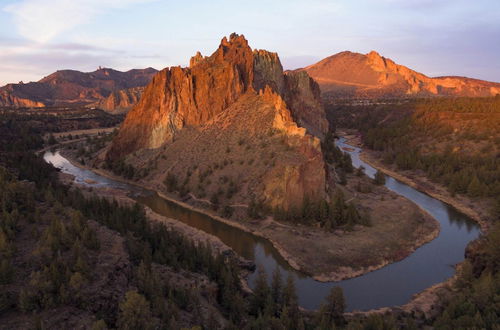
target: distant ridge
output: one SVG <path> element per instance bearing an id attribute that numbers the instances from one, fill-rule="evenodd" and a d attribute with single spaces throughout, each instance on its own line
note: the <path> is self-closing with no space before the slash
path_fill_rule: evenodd
<path id="1" fill-rule="evenodd" d="M 326 58 L 312 65 L 295 71 L 305 71 L 319 83 L 323 96 L 344 97 L 364 97 L 368 98 L 385 97 L 404 97 L 413 96 L 417 97 L 440 96 L 468 96 L 472 97 L 493 96 L 500 94 L 500 83 L 491 82 L 464 77 L 452 76 L 445 76 L 432 78 L 396 63 L 392 60 L 384 57 L 375 51 L 365 54 L 344 51 Z"/>
<path id="2" fill-rule="evenodd" d="M 11 107 L 34 107 L 57 106 L 84 105 L 97 104 L 118 91 L 123 91 L 115 95 L 125 99 L 106 103 L 110 105 L 115 103 L 121 106 L 130 107 L 134 104 L 126 104 L 126 100 L 137 100 L 137 88 L 144 87 L 158 71 L 152 68 L 140 69 L 135 69 L 124 72 L 107 68 L 100 68 L 93 72 L 82 72 L 74 70 L 61 70 L 53 73 L 37 82 L 10 84 L 0 87 L 0 106 Z"/>

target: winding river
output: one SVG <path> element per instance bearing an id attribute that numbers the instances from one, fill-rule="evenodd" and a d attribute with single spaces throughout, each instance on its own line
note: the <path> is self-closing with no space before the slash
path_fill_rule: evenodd
<path id="1" fill-rule="evenodd" d="M 285 279 L 289 274 L 294 276 L 300 305 L 307 309 L 315 309 L 319 307 L 333 286 L 342 286 L 346 299 L 348 311 L 373 309 L 382 307 L 402 305 L 408 302 L 413 295 L 435 284 L 446 280 L 454 274 L 454 265 L 463 260 L 465 247 L 472 240 L 477 238 L 480 232 L 478 225 L 465 215 L 444 203 L 416 190 L 409 186 L 387 175 L 385 187 L 411 200 L 429 213 L 440 223 L 441 231 L 437 238 L 419 248 L 405 259 L 364 275 L 344 281 L 324 283 L 316 281 L 309 276 L 293 270 L 272 245 L 269 241 L 226 224 L 214 220 L 208 216 L 182 207 L 160 197 L 154 192 L 148 191 L 101 176 L 91 171 L 74 166 L 58 152 L 45 152 L 44 159 L 66 173 L 74 175 L 76 182 L 97 187 L 108 186 L 129 191 L 138 202 L 148 206 L 156 213 L 176 219 L 218 237 L 240 255 L 264 267 L 269 277 L 278 266 Z M 348 145 L 342 137 L 335 143 L 342 148 L 348 148 L 354 167 L 364 166 L 366 175 L 373 177 L 376 170 L 361 160 L 359 156 L 361 149 Z M 248 278 L 249 284 L 253 288 L 257 274 L 253 272 Z"/>

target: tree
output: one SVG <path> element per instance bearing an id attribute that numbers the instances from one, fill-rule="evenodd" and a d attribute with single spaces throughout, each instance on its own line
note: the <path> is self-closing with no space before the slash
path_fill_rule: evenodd
<path id="1" fill-rule="evenodd" d="M 217 193 L 215 193 L 211 195 L 210 201 L 211 205 L 214 210 L 218 210 L 219 206 L 219 194 Z"/>
<path id="2" fill-rule="evenodd" d="M 456 280 L 455 285 L 457 288 L 462 289 L 468 287 L 472 282 L 474 278 L 473 271 L 473 267 L 471 263 L 467 258 L 462 264 L 460 268 L 460 270 Z"/>
<path id="3" fill-rule="evenodd" d="M 360 223 L 360 216 L 354 204 L 355 203 L 350 202 L 349 204 L 348 202 L 347 208 L 345 212 L 345 221 L 349 230 L 351 230 L 355 224 Z"/>
<path id="4" fill-rule="evenodd" d="M 50 134 L 48 140 L 48 144 L 51 145 L 57 144 L 57 140 L 55 138 L 53 134 Z"/>
<path id="5" fill-rule="evenodd" d="M 221 215 L 222 217 L 227 218 L 231 218 L 232 215 L 234 211 L 232 207 L 229 205 L 225 205 L 222 210 Z"/>
<path id="6" fill-rule="evenodd" d="M 486 246 L 487 254 L 486 252 L 487 260 L 487 264 L 491 271 L 496 272 L 500 270 L 500 222 L 496 222 L 494 226 L 490 230 L 486 238 Z"/>
<path id="7" fill-rule="evenodd" d="M 171 192 L 177 190 L 177 185 L 178 185 L 177 181 L 177 177 L 173 174 L 169 172 L 167 175 L 165 180 L 164 183 L 167 188 L 168 191 Z"/>
<path id="8" fill-rule="evenodd" d="M 283 306 L 282 318 L 285 313 L 285 319 L 283 323 L 287 329 L 299 329 L 302 321 L 301 319 L 298 302 L 298 298 L 296 292 L 295 284 L 293 276 L 290 273 L 287 278 L 286 286 L 283 291 Z M 289 319 L 290 323 L 288 324 L 285 323 L 286 319 Z"/>
<path id="9" fill-rule="evenodd" d="M 378 185 L 384 185 L 386 180 L 385 178 L 385 174 L 379 170 L 378 169 L 374 177 L 374 183 Z"/>
<path id="10" fill-rule="evenodd" d="M 108 328 L 104 320 L 100 319 L 92 324 L 91 330 L 107 330 Z"/>
<path id="11" fill-rule="evenodd" d="M 290 273 L 287 278 L 287 282 L 285 287 L 283 291 L 283 305 L 287 306 L 291 306 L 298 305 L 298 298 L 296 292 L 295 284 L 293 276 Z"/>
<path id="12" fill-rule="evenodd" d="M 343 154 L 342 163 L 342 167 L 346 173 L 352 173 L 354 170 L 351 157 L 349 153 L 345 153 Z"/>
<path id="13" fill-rule="evenodd" d="M 342 185 L 346 185 L 347 183 L 347 179 L 346 175 L 344 171 L 338 171 L 339 181 L 340 184 Z"/>
<path id="14" fill-rule="evenodd" d="M 473 197 L 477 197 L 482 196 L 484 191 L 483 187 L 481 183 L 476 175 L 474 175 L 467 188 L 467 194 Z"/>
<path id="15" fill-rule="evenodd" d="M 500 197 L 497 197 L 497 198 L 494 203 L 493 212 L 494 216 L 498 219 L 496 220 L 500 220 Z"/>
<path id="16" fill-rule="evenodd" d="M 263 217 L 262 213 L 263 209 L 263 206 L 261 202 L 257 201 L 253 198 L 252 199 L 247 209 L 247 213 L 250 218 L 255 219 L 262 219 Z"/>
<path id="17" fill-rule="evenodd" d="M 331 223 L 330 228 L 333 228 L 339 225 L 345 224 L 344 223 L 344 216 L 345 200 L 344 195 L 341 190 L 338 190 L 334 196 L 331 204 L 329 213 L 330 215 L 330 221 Z"/>
<path id="18" fill-rule="evenodd" d="M 262 312 L 265 308 L 270 296 L 270 291 L 267 280 L 267 276 L 265 271 L 263 267 L 259 267 L 255 286 L 253 298 L 251 302 L 251 311 L 255 316 Z"/>
<path id="19" fill-rule="evenodd" d="M 85 283 L 85 280 L 81 273 L 77 272 L 71 276 L 69 283 L 70 287 L 76 292 L 78 292 L 82 287 Z"/>
<path id="20" fill-rule="evenodd" d="M 346 308 L 345 301 L 342 289 L 338 286 L 334 286 L 331 290 L 327 298 L 325 303 L 321 306 L 319 313 L 320 313 L 320 328 L 329 328 L 333 325 L 343 325 L 344 321 L 343 314 Z"/>
<path id="21" fill-rule="evenodd" d="M 277 265 L 274 271 L 271 286 L 271 296 L 274 307 L 274 315 L 278 315 L 282 305 L 283 295 L 283 283 L 280 270 L 278 266 Z"/>
<path id="22" fill-rule="evenodd" d="M 134 329 L 152 329 L 153 327 L 152 316 L 150 308 L 150 304 L 144 296 L 135 291 L 128 291 L 125 296 L 125 299 L 119 304 L 120 312 L 117 324 L 119 329 L 133 330 Z"/>

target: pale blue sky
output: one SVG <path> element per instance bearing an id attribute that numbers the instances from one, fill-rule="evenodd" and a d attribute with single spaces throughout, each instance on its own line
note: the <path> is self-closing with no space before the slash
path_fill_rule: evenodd
<path id="1" fill-rule="evenodd" d="M 291 69 L 311 64 L 322 58 L 344 50 L 366 53 L 373 49 L 399 63 L 431 76 L 448 75 L 460 75 L 500 82 L 500 0 L 282 0 L 229 1 L 225 0 L 196 1 L 188 0 L 0 0 L 0 83 L 37 80 L 59 69 L 95 70 L 99 65 L 124 70 L 151 66 L 158 69 L 174 65 L 186 65 L 193 54 L 199 49 L 204 55 L 212 54 L 222 37 L 233 32 L 245 35 L 253 48 L 260 48 L 278 52 L 285 68 Z"/>

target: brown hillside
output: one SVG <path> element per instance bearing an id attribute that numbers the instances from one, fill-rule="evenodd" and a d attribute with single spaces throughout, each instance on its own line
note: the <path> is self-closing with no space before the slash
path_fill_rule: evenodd
<path id="1" fill-rule="evenodd" d="M 64 70 L 58 71 L 36 82 L 13 84 L 9 84 L 0 88 L 0 106 L 13 107 L 33 107 L 79 105 L 85 105 L 94 103 L 107 98 L 114 92 L 138 87 L 142 87 L 149 83 L 153 75 L 157 72 L 155 69 L 149 68 L 140 70 L 136 69 L 123 72 L 106 68 L 101 68 L 93 72 L 86 73 L 73 70 Z"/>
<path id="2" fill-rule="evenodd" d="M 440 77 L 432 78 L 412 70 L 378 54 L 375 50 L 367 54 L 354 53 L 346 51 L 326 58 L 319 62 L 298 71 L 305 71 L 318 82 L 324 95 L 343 97 L 383 97 L 426 96 L 493 96 L 500 93 L 500 83 L 489 82 L 480 80 L 462 77 Z"/>

